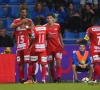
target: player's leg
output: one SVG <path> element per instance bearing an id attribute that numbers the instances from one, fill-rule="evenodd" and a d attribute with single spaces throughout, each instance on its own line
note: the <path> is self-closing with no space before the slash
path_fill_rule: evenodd
<path id="1" fill-rule="evenodd" d="M 56 52 L 55 55 L 56 65 L 57 77 L 57 81 L 60 82 L 61 82 L 61 76 L 62 72 L 61 67 L 62 53 L 60 52 Z"/>
<path id="2" fill-rule="evenodd" d="M 72 65 L 72 69 L 74 76 L 76 83 L 78 81 L 77 72 L 76 68 L 78 67 L 74 64 Z"/>
<path id="3" fill-rule="evenodd" d="M 39 56 L 38 63 L 41 64 L 42 70 L 42 83 L 46 83 L 46 79 L 45 81 L 46 77 L 46 70 L 47 58 L 47 53 L 45 52 L 41 53 L 39 53 Z"/>
<path id="4" fill-rule="evenodd" d="M 96 81 L 99 75 L 100 70 L 99 72 L 100 68 L 99 70 L 99 57 L 98 53 L 94 53 L 96 54 L 92 54 L 92 60 L 94 67 L 94 74 L 93 81 Z"/>
<path id="5" fill-rule="evenodd" d="M 91 80 L 93 72 L 93 65 L 92 63 L 89 67 L 89 80 Z"/>
<path id="6" fill-rule="evenodd" d="M 50 52 L 46 53 L 48 54 L 47 61 L 49 65 L 49 67 L 50 73 L 54 83 L 56 83 L 56 76 L 55 71 L 56 73 L 54 65 L 54 56 L 53 52 L 48 51 Z"/>
<path id="7" fill-rule="evenodd" d="M 20 83 L 24 83 L 25 82 L 24 75 L 24 58 L 23 51 L 18 51 L 17 54 L 17 58 L 18 66 L 18 70 L 20 81 Z"/>

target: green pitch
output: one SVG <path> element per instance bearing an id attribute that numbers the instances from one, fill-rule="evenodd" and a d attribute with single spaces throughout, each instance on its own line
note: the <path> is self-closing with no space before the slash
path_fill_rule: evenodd
<path id="1" fill-rule="evenodd" d="M 100 85 L 96 85 L 96 86 L 89 85 L 86 83 L 57 83 L 55 84 L 51 83 L 48 83 L 44 84 L 0 84 L 0 90 L 100 90 Z"/>

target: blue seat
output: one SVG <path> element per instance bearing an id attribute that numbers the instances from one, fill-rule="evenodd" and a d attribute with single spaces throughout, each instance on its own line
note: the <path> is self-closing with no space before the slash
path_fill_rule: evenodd
<path id="1" fill-rule="evenodd" d="M 18 11 L 19 13 L 19 8 L 17 7 L 8 7 L 8 10 L 7 11 L 8 17 L 15 18 L 17 13 Z"/>
<path id="2" fill-rule="evenodd" d="M 9 20 L 11 19 L 7 20 L 4 20 L 3 23 L 3 27 L 7 29 L 7 30 L 11 30 L 10 27 L 11 23 L 12 25 L 13 20 Z"/>
<path id="3" fill-rule="evenodd" d="M 5 14 L 4 9 L 0 7 L 0 18 L 6 18 Z"/>
<path id="4" fill-rule="evenodd" d="M 98 24 L 100 27 L 100 18 Z"/>
<path id="5" fill-rule="evenodd" d="M 86 33 L 87 32 L 79 32 L 78 34 L 78 38 L 82 39 L 83 38 L 85 37 Z"/>
<path id="6" fill-rule="evenodd" d="M 6 0 L 6 3 L 10 5 L 20 5 L 19 1 L 17 0 Z"/>
<path id="7" fill-rule="evenodd" d="M 70 0 L 76 5 L 80 5 L 80 0 Z"/>
<path id="8" fill-rule="evenodd" d="M 48 7 L 47 6 L 43 7 L 45 8 L 45 12 L 47 15 L 50 11 Z"/>
<path id="9" fill-rule="evenodd" d="M 75 44 L 75 40 L 71 40 L 71 39 L 75 39 L 76 37 L 75 33 L 71 32 L 65 32 L 63 35 L 63 39 L 67 39 L 68 40 L 63 40 L 65 44 Z"/>
<path id="10" fill-rule="evenodd" d="M 4 0 L 0 0 L 0 5 L 6 5 L 6 2 Z"/>
<path id="11" fill-rule="evenodd" d="M 27 3 L 28 4 L 32 5 L 36 3 L 35 2 L 34 0 L 25 0 Z"/>
<path id="12" fill-rule="evenodd" d="M 34 7 L 32 6 L 28 6 L 29 11 L 30 9 L 30 11 L 32 15 L 34 11 Z"/>

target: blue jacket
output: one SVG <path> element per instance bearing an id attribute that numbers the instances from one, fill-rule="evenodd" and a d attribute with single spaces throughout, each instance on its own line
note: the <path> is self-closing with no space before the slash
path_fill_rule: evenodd
<path id="1" fill-rule="evenodd" d="M 79 66 L 78 58 L 77 57 L 76 53 L 74 53 L 73 56 L 73 64 L 76 64 L 74 65 Z M 87 61 L 86 65 L 87 64 L 90 65 L 91 64 L 90 55 L 91 54 L 88 54 Z M 80 53 L 83 57 L 84 53 L 84 52 L 80 52 Z"/>

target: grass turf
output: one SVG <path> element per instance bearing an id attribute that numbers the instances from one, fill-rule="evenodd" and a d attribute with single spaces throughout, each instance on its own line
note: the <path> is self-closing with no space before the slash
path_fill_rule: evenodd
<path id="1" fill-rule="evenodd" d="M 92 85 L 94 86 L 90 85 L 89 85 L 86 83 L 57 83 L 53 84 L 55 83 L 49 83 L 43 84 L 37 83 L 39 84 L 0 84 L 0 90 L 100 90 L 100 85 L 94 85 L 96 86 Z"/>

